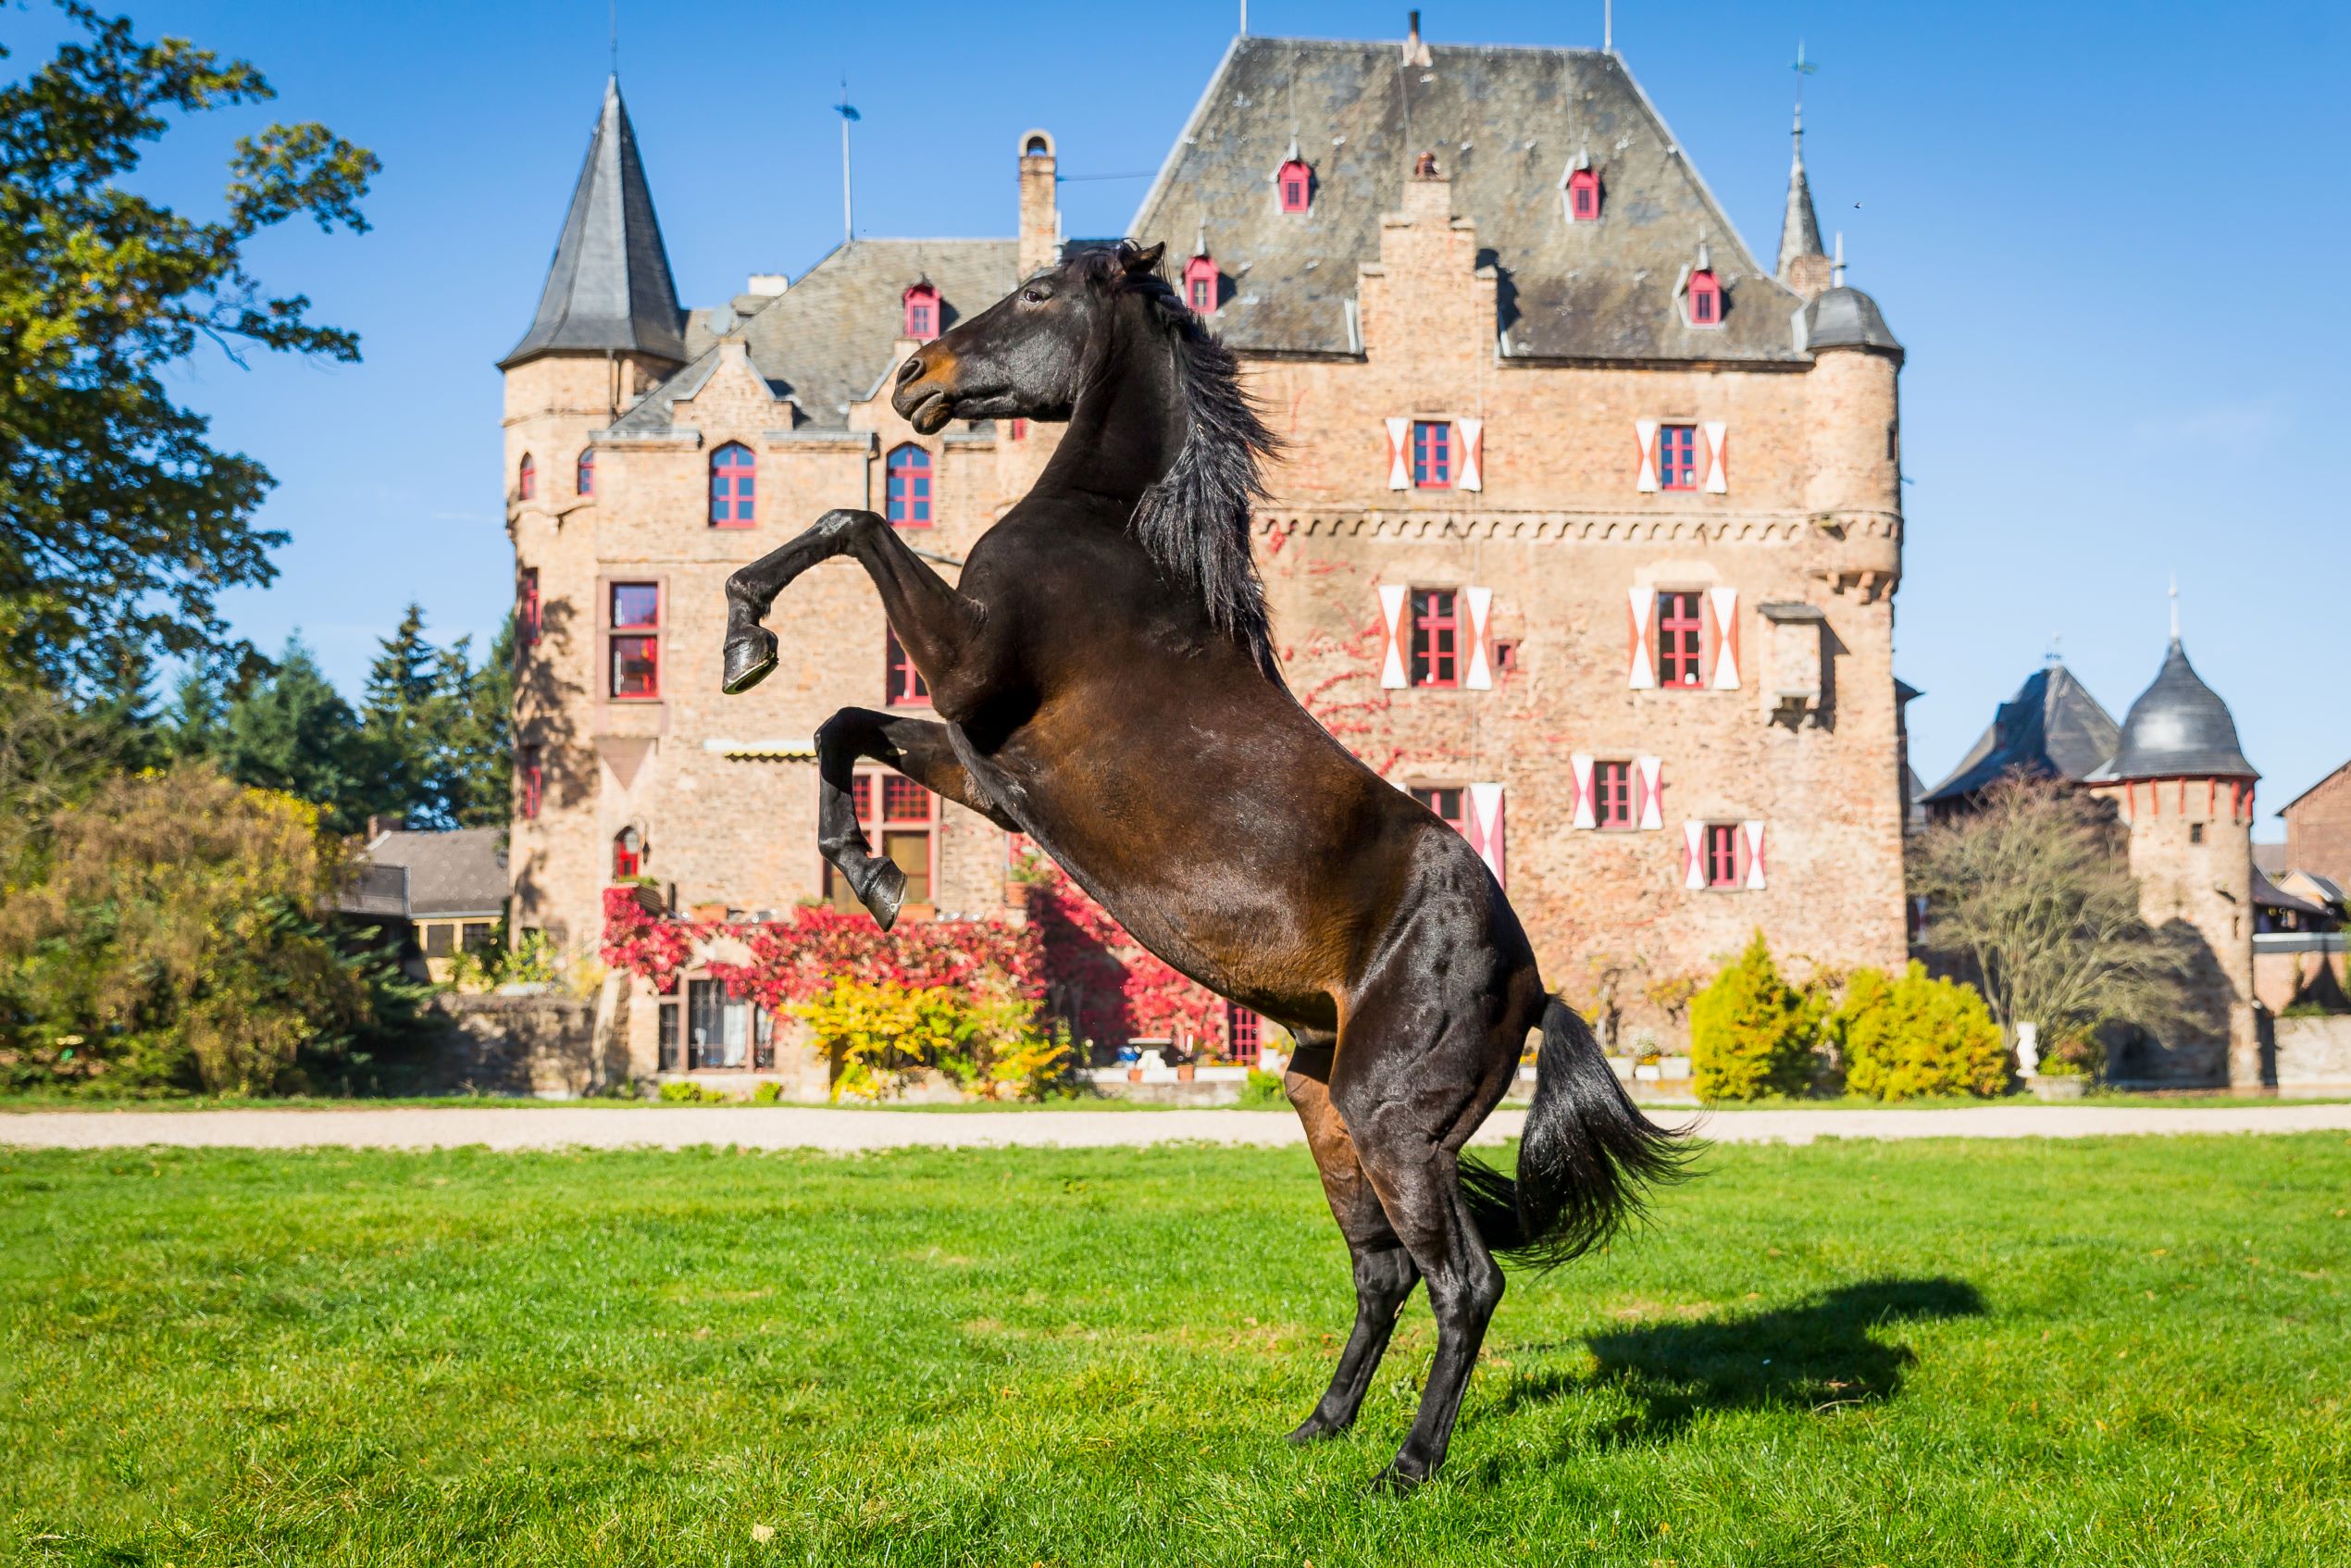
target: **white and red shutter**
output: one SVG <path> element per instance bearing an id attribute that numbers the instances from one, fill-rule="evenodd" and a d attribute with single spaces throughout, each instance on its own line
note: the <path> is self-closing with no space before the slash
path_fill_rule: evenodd
<path id="1" fill-rule="evenodd" d="M 1652 690 L 1656 684 L 1655 664 L 1650 655 L 1650 623 L 1656 602 L 1656 596 L 1643 586 L 1636 585 L 1628 589 L 1628 690 Z"/>
<path id="2" fill-rule="evenodd" d="M 1407 490 L 1411 488 L 1410 451 L 1411 421 L 1408 417 L 1397 417 L 1386 418 L 1389 466 L 1387 484 L 1391 490 Z"/>
<path id="3" fill-rule="evenodd" d="M 1716 690 L 1736 690 L 1740 685 L 1736 606 L 1739 591 L 1734 587 L 1713 587 L 1707 591 L 1707 601 L 1713 622 L 1713 662 L 1710 685 Z"/>
<path id="4" fill-rule="evenodd" d="M 1707 444 L 1707 468 L 1703 488 L 1707 493 L 1727 493 L 1727 424 L 1722 420 L 1704 423 L 1702 428 Z"/>
<path id="5" fill-rule="evenodd" d="M 1661 758 L 1655 756 L 1643 756 L 1636 759 L 1635 771 L 1639 797 L 1636 820 L 1639 829 L 1655 830 L 1662 829 L 1661 801 Z"/>
<path id="6" fill-rule="evenodd" d="M 1383 689 L 1402 689 L 1408 685 L 1403 640 L 1405 609 L 1409 594 L 1408 586 L 1382 584 L 1377 589 L 1384 626 L 1384 646 L 1380 680 Z"/>
<path id="7" fill-rule="evenodd" d="M 1688 890 L 1703 890 L 1707 885 L 1704 853 L 1705 823 L 1696 820 L 1685 822 L 1685 842 L 1683 861 L 1683 885 Z"/>
<path id="8" fill-rule="evenodd" d="M 1499 882 L 1506 886 L 1504 786 L 1498 782 L 1474 782 L 1467 787 L 1469 838 Z"/>
<path id="9" fill-rule="evenodd" d="M 1594 758 L 1586 753 L 1575 753 L 1571 757 L 1574 792 L 1572 823 L 1573 828 L 1580 829 L 1595 828 L 1597 825 L 1593 790 L 1594 778 Z"/>
<path id="10" fill-rule="evenodd" d="M 1461 489 L 1475 492 L 1482 491 L 1482 419 L 1463 418 L 1455 422 L 1461 450 L 1460 466 L 1457 482 Z"/>
<path id="11" fill-rule="evenodd" d="M 1766 887 L 1764 846 L 1765 839 L 1765 822 L 1759 820 L 1746 820 L 1740 826 L 1744 863 L 1744 886 L 1749 890 L 1763 890 Z"/>
<path id="12" fill-rule="evenodd" d="M 1486 691 L 1493 687 L 1489 650 L 1489 629 L 1492 590 L 1481 587 L 1468 587 L 1462 591 L 1462 600 L 1467 608 L 1467 646 L 1463 686 L 1469 690 Z"/>
<path id="13" fill-rule="evenodd" d="M 1659 422 L 1653 419 L 1638 419 L 1635 421 L 1638 449 L 1638 473 L 1636 489 L 1641 492 L 1656 492 L 1660 488 L 1657 475 L 1655 441 Z"/>

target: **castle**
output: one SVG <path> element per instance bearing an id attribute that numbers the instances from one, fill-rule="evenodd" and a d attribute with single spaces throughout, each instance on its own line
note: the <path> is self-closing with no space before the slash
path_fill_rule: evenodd
<path id="1" fill-rule="evenodd" d="M 1750 253 L 1656 108 L 1612 52 L 1432 45 L 1416 37 L 1384 43 L 1237 38 L 1144 197 L 1129 232 L 1165 243 L 1183 296 L 1230 343 L 1287 453 L 1259 521 L 1260 554 L 1287 681 L 1313 714 L 1374 767 L 1459 828 L 1504 881 L 1554 985 L 1599 1017 L 1604 1034 L 1675 1043 L 1687 990 L 1758 929 L 1797 964 L 1898 965 L 1905 958 L 1903 695 L 1889 663 L 1902 539 L 1897 378 L 1904 354 L 1877 306 L 1824 252 L 1803 159 L 1800 120 L 1774 267 Z M 719 695 L 724 579 L 837 505 L 880 510 L 944 570 L 1027 487 L 1058 432 L 1014 419 L 917 435 L 885 393 L 903 356 L 1062 253 L 1053 137 L 1021 137 L 1011 238 L 847 242 L 798 279 L 759 272 L 733 300 L 688 312 L 678 305 L 646 176 L 616 82 L 608 88 L 535 317 L 504 360 L 506 511 L 516 556 L 520 634 L 513 923 L 576 947 L 593 943 L 608 884 L 650 876 L 681 906 L 754 919 L 807 899 L 840 899 L 816 852 L 813 732 L 836 708 L 927 703 L 863 575 L 845 564 L 809 574 L 777 604 L 782 667 L 744 697 Z M 1006 905 L 1006 836 L 904 780 L 878 777 L 861 795 L 871 838 L 909 873 L 906 919 L 1000 915 Z M 780 1074 L 764 1019 L 690 977 L 682 1002 L 643 991 L 616 1003 L 629 1071 Z"/>

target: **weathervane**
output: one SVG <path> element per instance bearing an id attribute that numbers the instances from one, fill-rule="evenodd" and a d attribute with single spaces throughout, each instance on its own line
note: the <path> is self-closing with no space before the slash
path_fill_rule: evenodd
<path id="1" fill-rule="evenodd" d="M 1817 73 L 1818 64 L 1806 59 L 1804 43 L 1800 38 L 1796 56 L 1791 68 L 1797 78 L 1795 106 L 1799 131 L 1804 81 L 1807 76 Z"/>

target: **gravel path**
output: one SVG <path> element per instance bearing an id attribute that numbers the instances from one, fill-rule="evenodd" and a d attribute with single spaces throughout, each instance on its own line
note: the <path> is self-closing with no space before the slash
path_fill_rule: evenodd
<path id="1" fill-rule="evenodd" d="M 902 1147 L 1010 1146 L 1113 1147 L 1189 1140 L 1277 1146 L 1301 1141 L 1300 1126 L 1287 1113 L 1206 1109 L 1152 1112 L 1025 1111 L 996 1114 L 791 1108 L 436 1108 L 39 1112 L 0 1114 L 0 1145 L 60 1148 L 167 1146 L 267 1149 L 320 1147 L 416 1149 L 479 1146 L 500 1150 L 720 1146 L 854 1151 Z M 2351 1103 L 2284 1105 L 2246 1104 L 2171 1108 L 2022 1104 L 1923 1110 L 1775 1110 L 1704 1114 L 1688 1111 L 1653 1111 L 1661 1122 L 1693 1121 L 1713 1141 L 1808 1143 L 1819 1138 L 2068 1138 L 2117 1134 L 2351 1131 Z M 1505 1109 L 1489 1119 L 1478 1140 L 1493 1141 L 1519 1133 L 1524 1114 Z"/>

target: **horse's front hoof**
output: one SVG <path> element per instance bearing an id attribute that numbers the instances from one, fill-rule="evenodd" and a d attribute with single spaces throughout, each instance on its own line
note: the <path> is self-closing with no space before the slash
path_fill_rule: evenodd
<path id="1" fill-rule="evenodd" d="M 876 872 L 870 883 L 860 893 L 860 899 L 884 932 L 891 928 L 902 905 L 907 885 L 905 872 L 892 861 L 882 860 L 876 863 Z"/>
<path id="2" fill-rule="evenodd" d="M 777 666 L 779 646 L 776 636 L 765 628 L 753 626 L 730 635 L 725 648 L 723 690 L 728 695 L 738 694 L 755 686 Z"/>
<path id="3" fill-rule="evenodd" d="M 1348 1430 L 1344 1424 L 1329 1420 L 1317 1412 L 1287 1435 L 1287 1442 L 1295 1447 L 1301 1447 L 1312 1442 L 1337 1437 Z"/>

